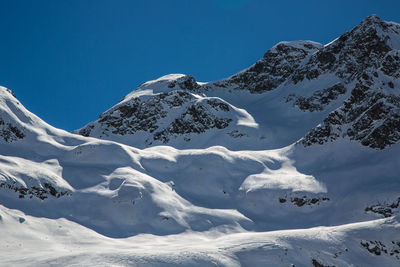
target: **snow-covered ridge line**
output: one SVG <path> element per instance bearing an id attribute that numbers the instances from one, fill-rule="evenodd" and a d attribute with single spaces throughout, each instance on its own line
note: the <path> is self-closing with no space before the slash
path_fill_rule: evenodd
<path id="1" fill-rule="evenodd" d="M 178 148 L 203 148 L 215 145 L 222 145 L 234 150 L 243 149 L 273 149 L 289 145 L 300 140 L 299 144 L 313 145 L 344 138 L 360 141 L 364 145 L 377 149 L 383 149 L 397 142 L 400 138 L 400 129 L 398 121 L 397 100 L 399 82 L 400 57 L 397 44 L 400 39 L 400 25 L 384 22 L 374 15 L 363 20 L 360 24 L 325 46 L 311 41 L 280 42 L 269 50 L 264 57 L 248 68 L 228 78 L 216 82 L 198 83 L 191 75 L 171 74 L 143 84 L 126 96 L 123 101 L 101 115 L 99 119 L 76 131 L 82 135 L 116 141 L 142 148 L 157 145 L 171 145 Z M 363 116 L 365 109 L 374 114 L 381 111 L 386 115 L 372 116 Z M 353 134 L 362 127 L 365 134 L 361 136 Z M 119 114 L 114 111 L 124 106 L 124 111 Z M 391 104 L 382 108 L 378 105 L 383 102 Z M 365 103 L 363 108 L 358 105 L 361 100 Z M 292 131 L 283 130 L 292 125 Z"/>

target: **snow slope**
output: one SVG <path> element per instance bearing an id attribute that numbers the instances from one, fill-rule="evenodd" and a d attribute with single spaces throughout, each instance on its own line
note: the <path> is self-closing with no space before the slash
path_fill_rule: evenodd
<path id="1" fill-rule="evenodd" d="M 400 61 L 398 55 L 400 30 L 399 24 L 383 22 L 375 16 L 370 16 L 352 30 L 325 46 L 309 41 L 282 42 L 271 48 L 261 60 L 247 69 L 226 79 L 209 83 L 198 83 L 189 75 L 172 74 L 143 84 L 93 122 L 73 134 L 52 127 L 24 108 L 8 88 L 0 87 L 0 245 L 1 250 L 0 265 L 40 265 L 169 266 L 177 265 L 268 266 L 397 266 L 400 262 L 400 233 L 399 229 L 400 181 L 397 170 L 400 163 L 398 94 Z"/>
<path id="2" fill-rule="evenodd" d="M 1 219 L 2 249 L 0 264 L 5 266 L 26 265 L 66 265 L 91 266 L 95 265 L 110 266 L 271 266 L 395 266 L 399 259 L 400 242 L 398 236 L 400 225 L 397 217 L 343 225 L 335 227 L 317 227 L 308 229 L 261 232 L 241 232 L 237 229 L 223 227 L 204 232 L 195 232 L 191 231 L 176 235 L 159 236 L 146 234 L 120 239 L 107 238 L 79 225 L 64 219 L 55 220 L 32 217 L 15 210 L 10 210 L 3 207 L 0 210 Z"/>

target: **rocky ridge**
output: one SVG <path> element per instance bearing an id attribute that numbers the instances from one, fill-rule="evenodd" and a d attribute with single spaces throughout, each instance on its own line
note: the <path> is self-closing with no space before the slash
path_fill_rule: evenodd
<path id="1" fill-rule="evenodd" d="M 193 134 L 201 134 L 211 130 L 218 130 L 229 129 L 226 133 L 229 137 L 236 138 L 238 137 L 228 133 L 236 133 L 240 138 L 240 128 L 235 127 L 238 119 L 244 116 L 236 108 L 219 98 L 211 97 L 200 97 L 186 90 L 174 90 L 153 95 L 138 96 L 122 102 L 101 115 L 97 121 L 88 125 L 77 132 L 84 136 L 92 136 L 94 132 L 99 132 L 98 138 L 106 138 L 115 135 L 133 135 L 138 132 L 146 132 L 150 134 L 144 140 L 147 147 L 153 144 L 166 144 L 172 139 L 183 137 L 181 141 L 189 142 Z M 177 86 L 175 81 L 171 81 L 167 87 Z M 190 90 L 196 87 L 189 85 Z"/>
<path id="2" fill-rule="evenodd" d="M 235 128 L 236 107 L 250 111 L 255 100 L 260 106 L 260 99 L 268 99 L 267 95 L 273 92 L 282 92 L 287 95 L 279 101 L 280 108 L 275 110 L 277 118 L 281 116 L 279 109 L 287 109 L 291 106 L 305 113 L 328 114 L 321 119 L 315 121 L 316 128 L 306 129 L 298 139 L 305 136 L 298 142 L 306 146 L 323 143 L 341 138 L 348 138 L 375 149 L 382 149 L 395 143 L 400 139 L 399 87 L 400 83 L 400 26 L 395 23 L 384 22 L 374 15 L 368 17 L 357 26 L 325 46 L 309 41 L 281 42 L 269 50 L 264 56 L 252 66 L 226 79 L 208 83 L 198 83 L 191 75 L 178 75 L 166 76 L 152 82 L 145 83 L 126 97 L 123 104 L 119 104 L 101 115 L 98 120 L 85 126 L 77 132 L 85 136 L 110 139 L 110 135 L 148 135 L 145 139 L 146 146 L 169 143 L 177 138 L 187 141 L 196 139 L 202 134 L 212 131 L 220 131 L 231 125 L 229 133 L 239 133 L 232 136 L 223 131 L 224 138 L 250 136 L 248 132 Z M 231 98 L 239 91 L 246 92 L 254 101 L 248 104 Z M 259 128 L 257 136 L 268 136 L 264 128 L 275 128 L 274 124 Z M 219 98 L 200 102 L 199 97 L 213 96 Z M 255 118 L 257 124 L 257 114 L 249 114 Z M 297 87 L 307 88 L 298 92 Z M 150 89 L 152 93 L 145 93 Z"/>

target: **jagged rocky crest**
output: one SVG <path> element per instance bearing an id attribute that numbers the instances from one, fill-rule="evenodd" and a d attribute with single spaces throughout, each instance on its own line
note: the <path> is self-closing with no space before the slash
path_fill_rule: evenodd
<path id="1" fill-rule="evenodd" d="M 110 134 L 119 135 L 136 135 L 140 132 L 148 134 L 146 141 L 147 146 L 161 143 L 166 144 L 171 140 L 181 136 L 187 141 L 192 140 L 197 135 L 212 130 L 218 131 L 235 124 L 234 120 L 236 109 L 229 108 L 230 105 L 248 110 L 249 106 L 231 99 L 224 101 L 220 99 L 205 101 L 199 101 L 197 97 L 211 95 L 223 98 L 228 93 L 247 92 L 257 100 L 272 91 L 283 91 L 286 95 L 281 104 L 287 108 L 294 108 L 306 113 L 320 112 L 329 114 L 320 121 L 315 121 L 316 128 L 306 130 L 298 144 L 308 146 L 344 138 L 358 141 L 363 145 L 378 149 L 382 149 L 397 142 L 400 138 L 399 88 L 400 82 L 400 25 L 393 23 L 385 22 L 373 15 L 368 17 L 350 31 L 345 33 L 327 45 L 323 45 L 309 41 L 281 42 L 269 50 L 264 56 L 252 66 L 226 79 L 209 83 L 199 83 L 190 75 L 174 75 L 144 84 L 127 96 L 124 103 L 118 105 L 101 115 L 97 121 L 89 124 L 77 132 L 83 135 L 104 138 Z M 238 137 L 247 136 L 235 128 L 239 133 Z M 299 86 L 307 89 L 297 92 Z M 265 136 L 261 127 L 259 136 Z M 142 93 L 150 89 L 151 94 Z M 259 100 L 256 105 L 263 105 Z"/>
<path id="2" fill-rule="evenodd" d="M 399 35 L 400 29 L 398 25 L 394 24 L 389 24 L 381 20 L 377 16 L 373 15 L 368 17 L 352 30 L 342 35 L 337 39 L 317 51 L 308 61 L 305 65 L 297 69 L 293 75 L 292 81 L 296 83 L 305 79 L 316 79 L 321 75 L 328 72 L 333 73 L 346 82 L 350 82 L 355 79 L 363 75 L 363 72 L 370 68 L 378 68 L 381 64 L 382 60 L 387 53 L 393 49 L 389 41 L 392 35 Z"/>
<path id="3" fill-rule="evenodd" d="M 226 129 L 225 133 L 227 138 L 239 138 L 243 136 L 240 129 L 237 125 L 238 118 L 243 117 L 243 114 L 222 99 L 213 97 L 201 97 L 191 92 L 201 87 L 193 84 L 197 84 L 191 76 L 184 76 L 175 80 L 167 80 L 166 86 L 173 91 L 168 91 L 150 95 L 141 95 L 126 99 L 106 112 L 102 114 L 96 122 L 92 123 L 81 129 L 78 133 L 85 136 L 95 136 L 101 138 L 111 139 L 116 136 L 128 136 L 143 133 L 147 134 L 143 140 L 146 146 L 150 146 L 154 144 L 166 144 L 173 140 L 181 138 L 181 141 L 186 143 L 190 141 L 194 135 L 198 135 L 212 130 L 216 131 Z"/>
<path id="4" fill-rule="evenodd" d="M 345 100 L 342 106 L 329 114 L 322 123 L 308 133 L 301 142 L 303 145 L 320 144 L 335 140 L 340 137 L 348 137 L 353 140 L 359 140 L 363 145 L 378 149 L 382 149 L 397 142 L 400 138 L 400 100 L 398 88 L 399 82 L 400 60 L 398 46 L 393 46 L 400 38 L 400 27 L 396 24 L 389 24 L 374 16 L 370 16 L 351 31 L 343 35 L 339 39 L 328 46 L 326 50 L 333 55 L 331 68 L 339 78 L 343 78 L 351 92 L 349 98 Z M 334 58 L 338 58 L 341 64 L 336 64 Z"/>
<path id="5" fill-rule="evenodd" d="M 225 80 L 214 83 L 215 86 L 222 87 L 228 87 L 232 86 L 236 89 L 247 90 L 253 93 L 261 93 L 273 90 L 286 81 L 293 73 L 309 56 L 317 51 L 321 46 L 320 44 L 309 41 L 300 41 L 296 42 L 281 42 L 268 51 L 261 60 L 257 61 L 253 66 Z"/>
<path id="6" fill-rule="evenodd" d="M 10 118 L 10 112 L 9 112 L 12 101 L 5 101 L 2 99 L 0 104 L 7 110 L 0 110 L 0 140 L 5 141 L 3 142 L 9 143 L 20 140 L 24 138 L 26 134 L 23 126 L 19 125 L 13 118 Z M 0 86 L 0 91 L 4 91 L 6 95 L 11 96 L 11 99 L 18 102 L 14 93 L 10 89 Z"/>

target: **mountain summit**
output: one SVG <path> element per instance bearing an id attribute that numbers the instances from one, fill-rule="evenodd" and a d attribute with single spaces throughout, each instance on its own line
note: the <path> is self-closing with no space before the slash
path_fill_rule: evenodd
<path id="1" fill-rule="evenodd" d="M 233 76 L 216 82 L 198 83 L 191 75 L 168 75 L 140 86 L 127 96 L 123 101 L 101 115 L 99 119 L 76 131 L 83 135 L 120 142 L 142 148 L 157 145 L 172 145 L 179 148 L 203 148 L 214 145 L 222 145 L 231 149 L 270 149 L 289 145 L 302 138 L 301 143 L 307 146 L 345 138 L 359 141 L 364 145 L 380 150 L 399 141 L 399 94 L 397 90 L 399 74 L 400 25 L 394 23 L 384 22 L 375 15 L 368 17 L 357 26 L 328 44 L 324 45 L 309 41 L 280 42 L 272 48 L 255 64 Z M 293 128 L 289 133 L 284 129 Z"/>

